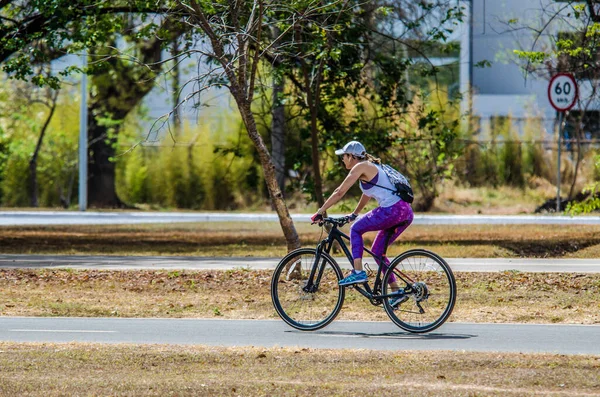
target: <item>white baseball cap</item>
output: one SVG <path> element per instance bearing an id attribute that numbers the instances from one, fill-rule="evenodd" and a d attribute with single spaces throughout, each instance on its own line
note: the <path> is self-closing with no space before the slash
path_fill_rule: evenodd
<path id="1" fill-rule="evenodd" d="M 339 156 L 339 155 L 348 154 L 353 155 L 359 157 L 365 157 L 366 153 L 365 147 L 359 142 L 357 141 L 350 141 L 341 149 L 335 150 L 335 154 Z"/>

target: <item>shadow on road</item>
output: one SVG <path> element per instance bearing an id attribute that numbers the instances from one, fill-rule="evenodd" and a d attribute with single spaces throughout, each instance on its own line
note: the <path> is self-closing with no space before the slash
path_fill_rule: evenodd
<path id="1" fill-rule="evenodd" d="M 454 340 L 475 338 L 478 335 L 462 334 L 440 333 L 417 334 L 406 332 L 367 333 L 361 332 L 335 331 L 316 331 L 311 333 L 319 336 L 367 338 L 382 339 L 408 339 L 431 340 Z M 306 333 L 302 331 L 290 330 L 284 332 Z"/>

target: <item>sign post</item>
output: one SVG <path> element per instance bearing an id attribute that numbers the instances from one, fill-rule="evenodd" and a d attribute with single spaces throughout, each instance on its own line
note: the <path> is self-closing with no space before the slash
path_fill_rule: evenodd
<path id="1" fill-rule="evenodd" d="M 563 128 L 565 121 L 565 113 L 574 106 L 578 98 L 578 89 L 577 82 L 571 73 L 560 73 L 553 76 L 548 87 L 548 97 L 551 104 L 558 113 L 559 118 L 558 135 L 557 142 L 558 146 L 557 153 L 557 188 L 556 213 L 560 212 L 561 197 L 560 196 L 561 174 L 560 170 L 561 162 L 561 155 Z"/>

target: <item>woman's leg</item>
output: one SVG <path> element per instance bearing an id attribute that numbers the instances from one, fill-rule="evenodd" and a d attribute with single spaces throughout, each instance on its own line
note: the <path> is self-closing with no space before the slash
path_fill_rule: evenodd
<path id="1" fill-rule="evenodd" d="M 383 270 L 386 271 L 390 263 L 389 259 L 383 255 L 389 245 L 393 243 L 408 227 L 412 223 L 414 216 L 412 209 L 409 204 L 401 201 L 389 208 L 386 220 L 381 222 L 384 230 L 380 230 L 373 242 L 371 250 L 375 254 L 380 257 L 383 256 L 383 263 L 378 265 L 383 266 Z M 393 291 L 398 289 L 395 276 L 393 274 L 389 281 Z M 404 223 L 402 225 L 395 228 L 393 232 L 390 233 L 389 229 L 401 223 Z"/>
<path id="2" fill-rule="evenodd" d="M 386 235 L 385 230 L 397 225 L 402 222 L 406 222 L 406 226 L 398 227 L 390 237 L 387 245 L 391 244 L 412 222 L 413 218 L 412 208 L 406 203 L 401 201 L 390 207 L 378 207 L 368 212 L 353 223 L 350 229 L 351 248 L 354 261 L 354 268 L 357 270 L 362 270 L 362 260 L 364 243 L 363 238 L 363 234 L 370 231 L 380 231 L 377 235 L 373 243 L 372 250 L 376 255 L 381 256 L 386 248 Z"/>
<path id="3" fill-rule="evenodd" d="M 362 270 L 362 262 L 364 243 L 363 238 L 363 234 L 367 232 L 381 230 L 379 226 L 381 219 L 385 215 L 379 215 L 383 210 L 380 206 L 359 217 L 350 227 L 350 235 L 351 249 L 354 262 L 354 269 L 358 271 Z"/>
<path id="4" fill-rule="evenodd" d="M 380 255 L 384 253 L 386 248 L 396 240 L 412 222 L 414 217 L 412 209 L 409 204 L 403 201 L 400 201 L 392 206 L 384 208 L 385 211 L 381 211 L 378 215 L 379 220 L 377 222 L 380 227 L 375 230 L 380 230 L 373 242 L 372 250 L 375 254 Z M 402 223 L 404 224 L 397 227 L 391 235 L 386 230 L 398 225 Z"/>

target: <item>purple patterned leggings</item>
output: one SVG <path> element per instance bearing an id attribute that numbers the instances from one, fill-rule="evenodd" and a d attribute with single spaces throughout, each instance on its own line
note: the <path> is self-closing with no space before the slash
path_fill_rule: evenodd
<path id="1" fill-rule="evenodd" d="M 352 254 L 354 259 L 363 258 L 363 234 L 370 231 L 378 231 L 371 248 L 372 252 L 379 256 L 383 255 L 386 248 L 386 240 L 388 246 L 393 243 L 408 226 L 412 223 L 414 217 L 411 205 L 401 200 L 399 202 L 389 207 L 378 207 L 359 217 L 352 225 L 350 229 L 350 235 Z M 405 224 L 394 229 L 391 236 L 387 230 L 405 221 Z M 387 270 L 387 266 L 390 262 L 388 258 L 384 256 L 384 271 Z M 395 282 L 393 274 L 389 282 Z"/>

